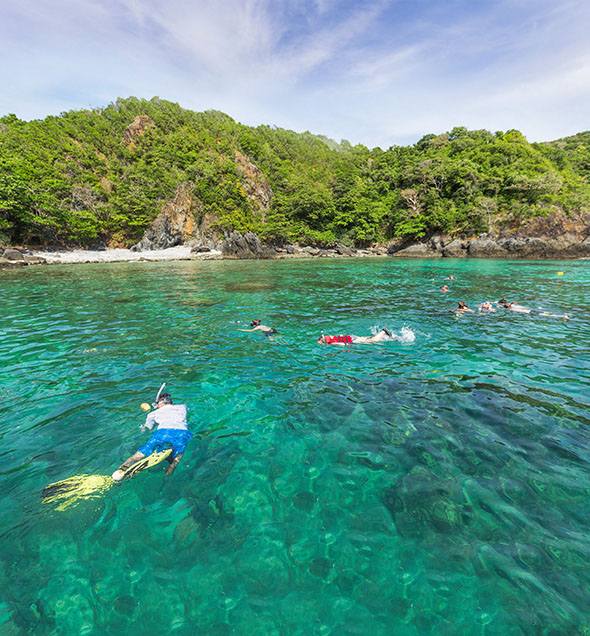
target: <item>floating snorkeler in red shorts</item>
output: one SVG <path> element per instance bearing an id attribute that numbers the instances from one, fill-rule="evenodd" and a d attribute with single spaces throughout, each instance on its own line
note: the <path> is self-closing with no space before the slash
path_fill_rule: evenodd
<path id="1" fill-rule="evenodd" d="M 386 341 L 394 339 L 392 335 L 388 330 L 384 328 L 375 335 L 366 337 L 351 335 L 325 336 L 322 330 L 320 338 L 319 336 L 317 342 L 323 344 L 344 346 L 354 344 L 368 344 L 378 342 Z"/>

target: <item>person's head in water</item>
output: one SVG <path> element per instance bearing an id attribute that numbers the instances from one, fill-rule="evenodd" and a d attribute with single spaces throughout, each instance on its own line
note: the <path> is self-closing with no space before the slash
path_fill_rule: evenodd
<path id="1" fill-rule="evenodd" d="M 255 319 L 251 321 L 251 326 L 254 327 L 261 325 L 261 319 Z"/>
<path id="2" fill-rule="evenodd" d="M 458 308 L 463 309 L 468 307 L 464 301 L 459 301 L 458 304 Z"/>
<path id="3" fill-rule="evenodd" d="M 162 393 L 159 397 L 157 402 L 157 406 L 158 408 L 162 406 L 167 405 L 173 404 L 173 402 L 170 394 L 166 393 Z"/>

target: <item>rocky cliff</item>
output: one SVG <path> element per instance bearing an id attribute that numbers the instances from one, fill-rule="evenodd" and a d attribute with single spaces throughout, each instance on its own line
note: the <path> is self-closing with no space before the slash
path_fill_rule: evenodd
<path id="1" fill-rule="evenodd" d="M 270 185 L 260 169 L 246 158 L 242 153 L 237 150 L 235 152 L 236 166 L 241 176 L 241 183 L 255 215 L 259 216 L 263 223 L 266 219 L 266 214 L 270 208 L 271 203 L 274 195 Z"/>
<path id="2" fill-rule="evenodd" d="M 440 257 L 460 258 L 464 257 L 479 258 L 542 259 L 570 259 L 590 257 L 590 215 L 578 215 L 571 218 L 557 213 L 543 217 L 538 217 L 512 231 L 507 230 L 496 234 L 485 233 L 475 237 L 456 238 L 442 235 L 435 235 L 424 241 L 408 243 L 400 240 L 392 242 L 388 247 L 388 253 L 393 256 L 411 258 Z"/>
<path id="3" fill-rule="evenodd" d="M 179 186 L 172 200 L 166 203 L 162 210 L 146 231 L 141 241 L 132 248 L 135 251 L 164 249 L 187 243 L 197 238 L 197 225 L 193 200 L 191 195 L 192 189 L 192 183 L 184 183 Z"/>
<path id="4" fill-rule="evenodd" d="M 223 232 L 216 227 L 216 217 L 212 214 L 204 214 L 201 202 L 192 197 L 193 183 L 184 183 L 179 186 L 173 198 L 167 202 L 160 213 L 145 232 L 141 240 L 132 249 L 136 251 L 163 249 L 186 243 L 191 246 L 195 254 L 206 254 L 212 252 L 220 252 L 228 258 L 265 258 L 274 256 L 273 248 L 262 244 L 256 235 L 250 232 L 243 235 L 234 231 Z M 272 189 L 260 169 L 236 150 L 236 166 L 241 177 L 240 184 L 251 206 L 253 215 L 264 222 L 273 197 Z"/>

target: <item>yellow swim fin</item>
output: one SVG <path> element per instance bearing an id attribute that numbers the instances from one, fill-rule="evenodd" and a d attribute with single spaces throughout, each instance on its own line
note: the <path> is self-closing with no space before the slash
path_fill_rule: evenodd
<path id="1" fill-rule="evenodd" d="M 81 474 L 49 485 L 42 491 L 42 499 L 43 503 L 58 504 L 57 510 L 64 510 L 84 500 L 100 496 L 110 488 L 114 483 L 110 476 Z"/>
<path id="2" fill-rule="evenodd" d="M 62 511 L 77 504 L 81 501 L 101 496 L 116 483 L 112 476 L 80 474 L 51 484 L 44 488 L 41 495 L 43 503 L 50 504 L 58 504 L 56 510 Z M 161 462 L 172 454 L 173 448 L 167 448 L 162 451 L 158 451 L 136 462 L 124 471 L 119 481 L 125 478 L 134 476 L 144 470 Z"/>
<path id="3" fill-rule="evenodd" d="M 132 477 L 142 471 L 159 463 L 171 455 L 174 450 L 171 448 L 167 448 L 163 450 L 154 452 L 148 456 L 136 462 L 123 472 L 121 479 Z"/>

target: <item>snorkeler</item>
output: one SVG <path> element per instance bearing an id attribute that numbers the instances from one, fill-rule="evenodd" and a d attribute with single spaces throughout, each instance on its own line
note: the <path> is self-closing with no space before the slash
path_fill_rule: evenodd
<path id="1" fill-rule="evenodd" d="M 518 313 L 533 315 L 544 317 L 563 318 L 561 319 L 568 320 L 569 316 L 567 313 L 563 314 L 555 314 L 545 311 L 533 309 L 520 305 L 513 301 L 513 302 L 508 303 L 503 295 L 503 298 L 498 302 L 498 306 L 500 306 L 508 310 Z"/>
<path id="2" fill-rule="evenodd" d="M 464 301 L 459 301 L 458 304 L 457 309 L 456 307 L 455 312 L 472 312 L 475 310 L 470 309 L 466 304 Z"/>
<path id="3" fill-rule="evenodd" d="M 449 289 L 447 285 L 444 285 L 441 289 L 442 292 L 445 293 L 449 291 Z"/>
<path id="4" fill-rule="evenodd" d="M 479 312 L 484 312 L 488 313 L 496 311 L 491 302 L 489 301 L 485 301 L 479 305 L 478 308 Z"/>
<path id="5" fill-rule="evenodd" d="M 360 336 L 350 335 L 326 336 L 323 332 L 316 342 L 323 344 L 344 346 L 354 344 L 367 344 L 395 339 L 387 329 L 384 328 L 373 336 L 364 337 Z"/>
<path id="6" fill-rule="evenodd" d="M 239 331 L 246 332 L 262 331 L 264 335 L 269 336 L 273 335 L 278 333 L 276 329 L 261 324 L 261 319 L 254 319 L 251 323 L 252 329 L 238 329 Z"/>
<path id="7" fill-rule="evenodd" d="M 148 441 L 123 463 L 112 475 L 113 480 L 119 481 L 124 478 L 127 470 L 133 465 L 158 450 L 171 446 L 173 450 L 172 454 L 167 458 L 169 465 L 165 472 L 167 476 L 172 474 L 181 460 L 186 446 L 193 435 L 188 429 L 186 418 L 187 408 L 184 404 L 174 405 L 170 393 L 161 393 L 156 400 L 156 410 L 149 413 L 141 430 L 157 428 Z"/>

